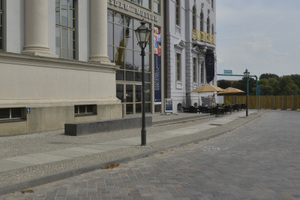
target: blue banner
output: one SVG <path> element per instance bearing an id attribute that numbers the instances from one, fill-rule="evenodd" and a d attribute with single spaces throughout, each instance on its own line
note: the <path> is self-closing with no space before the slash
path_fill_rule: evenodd
<path id="1" fill-rule="evenodd" d="M 161 31 L 160 28 L 156 27 L 154 27 L 154 67 L 154 103 L 160 103 L 162 102 L 161 93 L 161 33 L 160 35 Z"/>
<path id="2" fill-rule="evenodd" d="M 207 83 L 211 82 L 214 78 L 215 74 L 214 59 L 214 53 L 209 53 L 205 55 L 207 56 L 205 58 L 206 70 L 206 75 Z"/>

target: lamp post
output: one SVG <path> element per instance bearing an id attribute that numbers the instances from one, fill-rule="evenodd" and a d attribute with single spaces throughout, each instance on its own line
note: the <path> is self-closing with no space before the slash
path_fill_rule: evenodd
<path id="1" fill-rule="evenodd" d="M 247 80 L 247 87 L 246 102 L 246 116 L 248 116 L 248 103 L 249 89 L 249 77 L 250 73 L 247 68 L 245 72 L 244 71 L 244 76 Z"/>
<path id="2" fill-rule="evenodd" d="M 141 146 L 146 146 L 146 137 L 145 118 L 145 74 L 144 63 L 145 49 L 148 43 L 150 35 L 151 35 L 151 29 L 150 29 L 146 26 L 144 21 L 142 21 L 140 26 L 135 30 L 136 37 L 139 45 L 141 49 L 142 65 L 142 120 L 141 139 Z"/>

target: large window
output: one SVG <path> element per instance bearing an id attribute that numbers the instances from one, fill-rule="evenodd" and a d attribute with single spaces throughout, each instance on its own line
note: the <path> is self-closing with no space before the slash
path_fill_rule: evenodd
<path id="1" fill-rule="evenodd" d="M 202 63 L 201 66 L 201 82 L 203 85 L 204 81 L 204 63 Z"/>
<path id="2" fill-rule="evenodd" d="M 195 31 L 196 27 L 196 20 L 197 16 L 196 11 L 196 6 L 193 6 L 193 14 L 192 12 L 193 16 L 193 28 Z"/>
<path id="3" fill-rule="evenodd" d="M 177 53 L 176 56 L 176 73 L 177 81 L 180 81 L 181 79 L 181 55 Z"/>
<path id="4" fill-rule="evenodd" d="M 201 12 L 200 17 L 200 31 L 202 31 L 203 33 L 204 29 L 204 17 L 203 12 Z"/>
<path id="5" fill-rule="evenodd" d="M 134 30 L 138 28 L 141 25 L 139 20 L 123 14 L 112 10 L 108 10 L 108 24 L 107 22 L 108 30 L 108 55 L 111 61 L 116 63 L 121 68 L 116 72 L 117 90 L 117 96 L 125 105 L 124 107 L 127 114 L 141 113 L 141 98 L 140 98 L 142 79 L 142 72 L 141 49 L 135 36 Z M 145 60 L 145 90 L 146 112 L 151 112 L 151 78 L 150 47 L 148 44 L 144 52 L 146 53 Z M 146 24 L 150 29 L 149 24 Z"/>
<path id="6" fill-rule="evenodd" d="M 210 20 L 208 16 L 207 21 L 207 33 L 210 33 Z"/>
<path id="7" fill-rule="evenodd" d="M 197 66 L 196 62 L 197 62 L 196 58 L 193 58 L 193 82 L 196 82 L 197 77 L 196 79 L 197 70 Z"/>
<path id="8" fill-rule="evenodd" d="M 176 0 L 176 6 L 175 15 L 176 25 L 180 26 L 180 0 Z"/>
<path id="9" fill-rule="evenodd" d="M 59 57 L 69 59 L 75 59 L 75 31 L 76 33 L 75 24 L 75 0 L 56 0 L 56 53 Z"/>
<path id="10" fill-rule="evenodd" d="M 4 1 L 0 0 L 0 49 L 3 49 L 3 2 Z"/>

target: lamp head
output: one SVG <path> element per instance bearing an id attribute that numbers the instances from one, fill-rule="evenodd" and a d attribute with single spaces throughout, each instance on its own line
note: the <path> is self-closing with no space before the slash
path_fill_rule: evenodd
<path id="1" fill-rule="evenodd" d="M 151 34 L 151 29 L 150 29 L 146 26 L 144 21 L 141 21 L 141 26 L 138 27 L 135 31 L 136 36 L 139 46 L 143 49 L 147 46 L 149 39 L 149 38 Z"/>

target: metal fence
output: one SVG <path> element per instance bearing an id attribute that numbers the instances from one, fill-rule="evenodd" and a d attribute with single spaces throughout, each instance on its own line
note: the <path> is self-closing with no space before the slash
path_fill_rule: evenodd
<path id="1" fill-rule="evenodd" d="M 259 108 L 264 109 L 284 109 L 282 110 L 291 109 L 293 110 L 300 109 L 300 95 L 292 95 L 290 96 L 249 96 L 249 99 L 248 104 L 250 109 L 255 109 Z M 231 104 L 245 104 L 246 102 L 246 96 L 224 96 L 224 102 L 227 102 Z"/>

